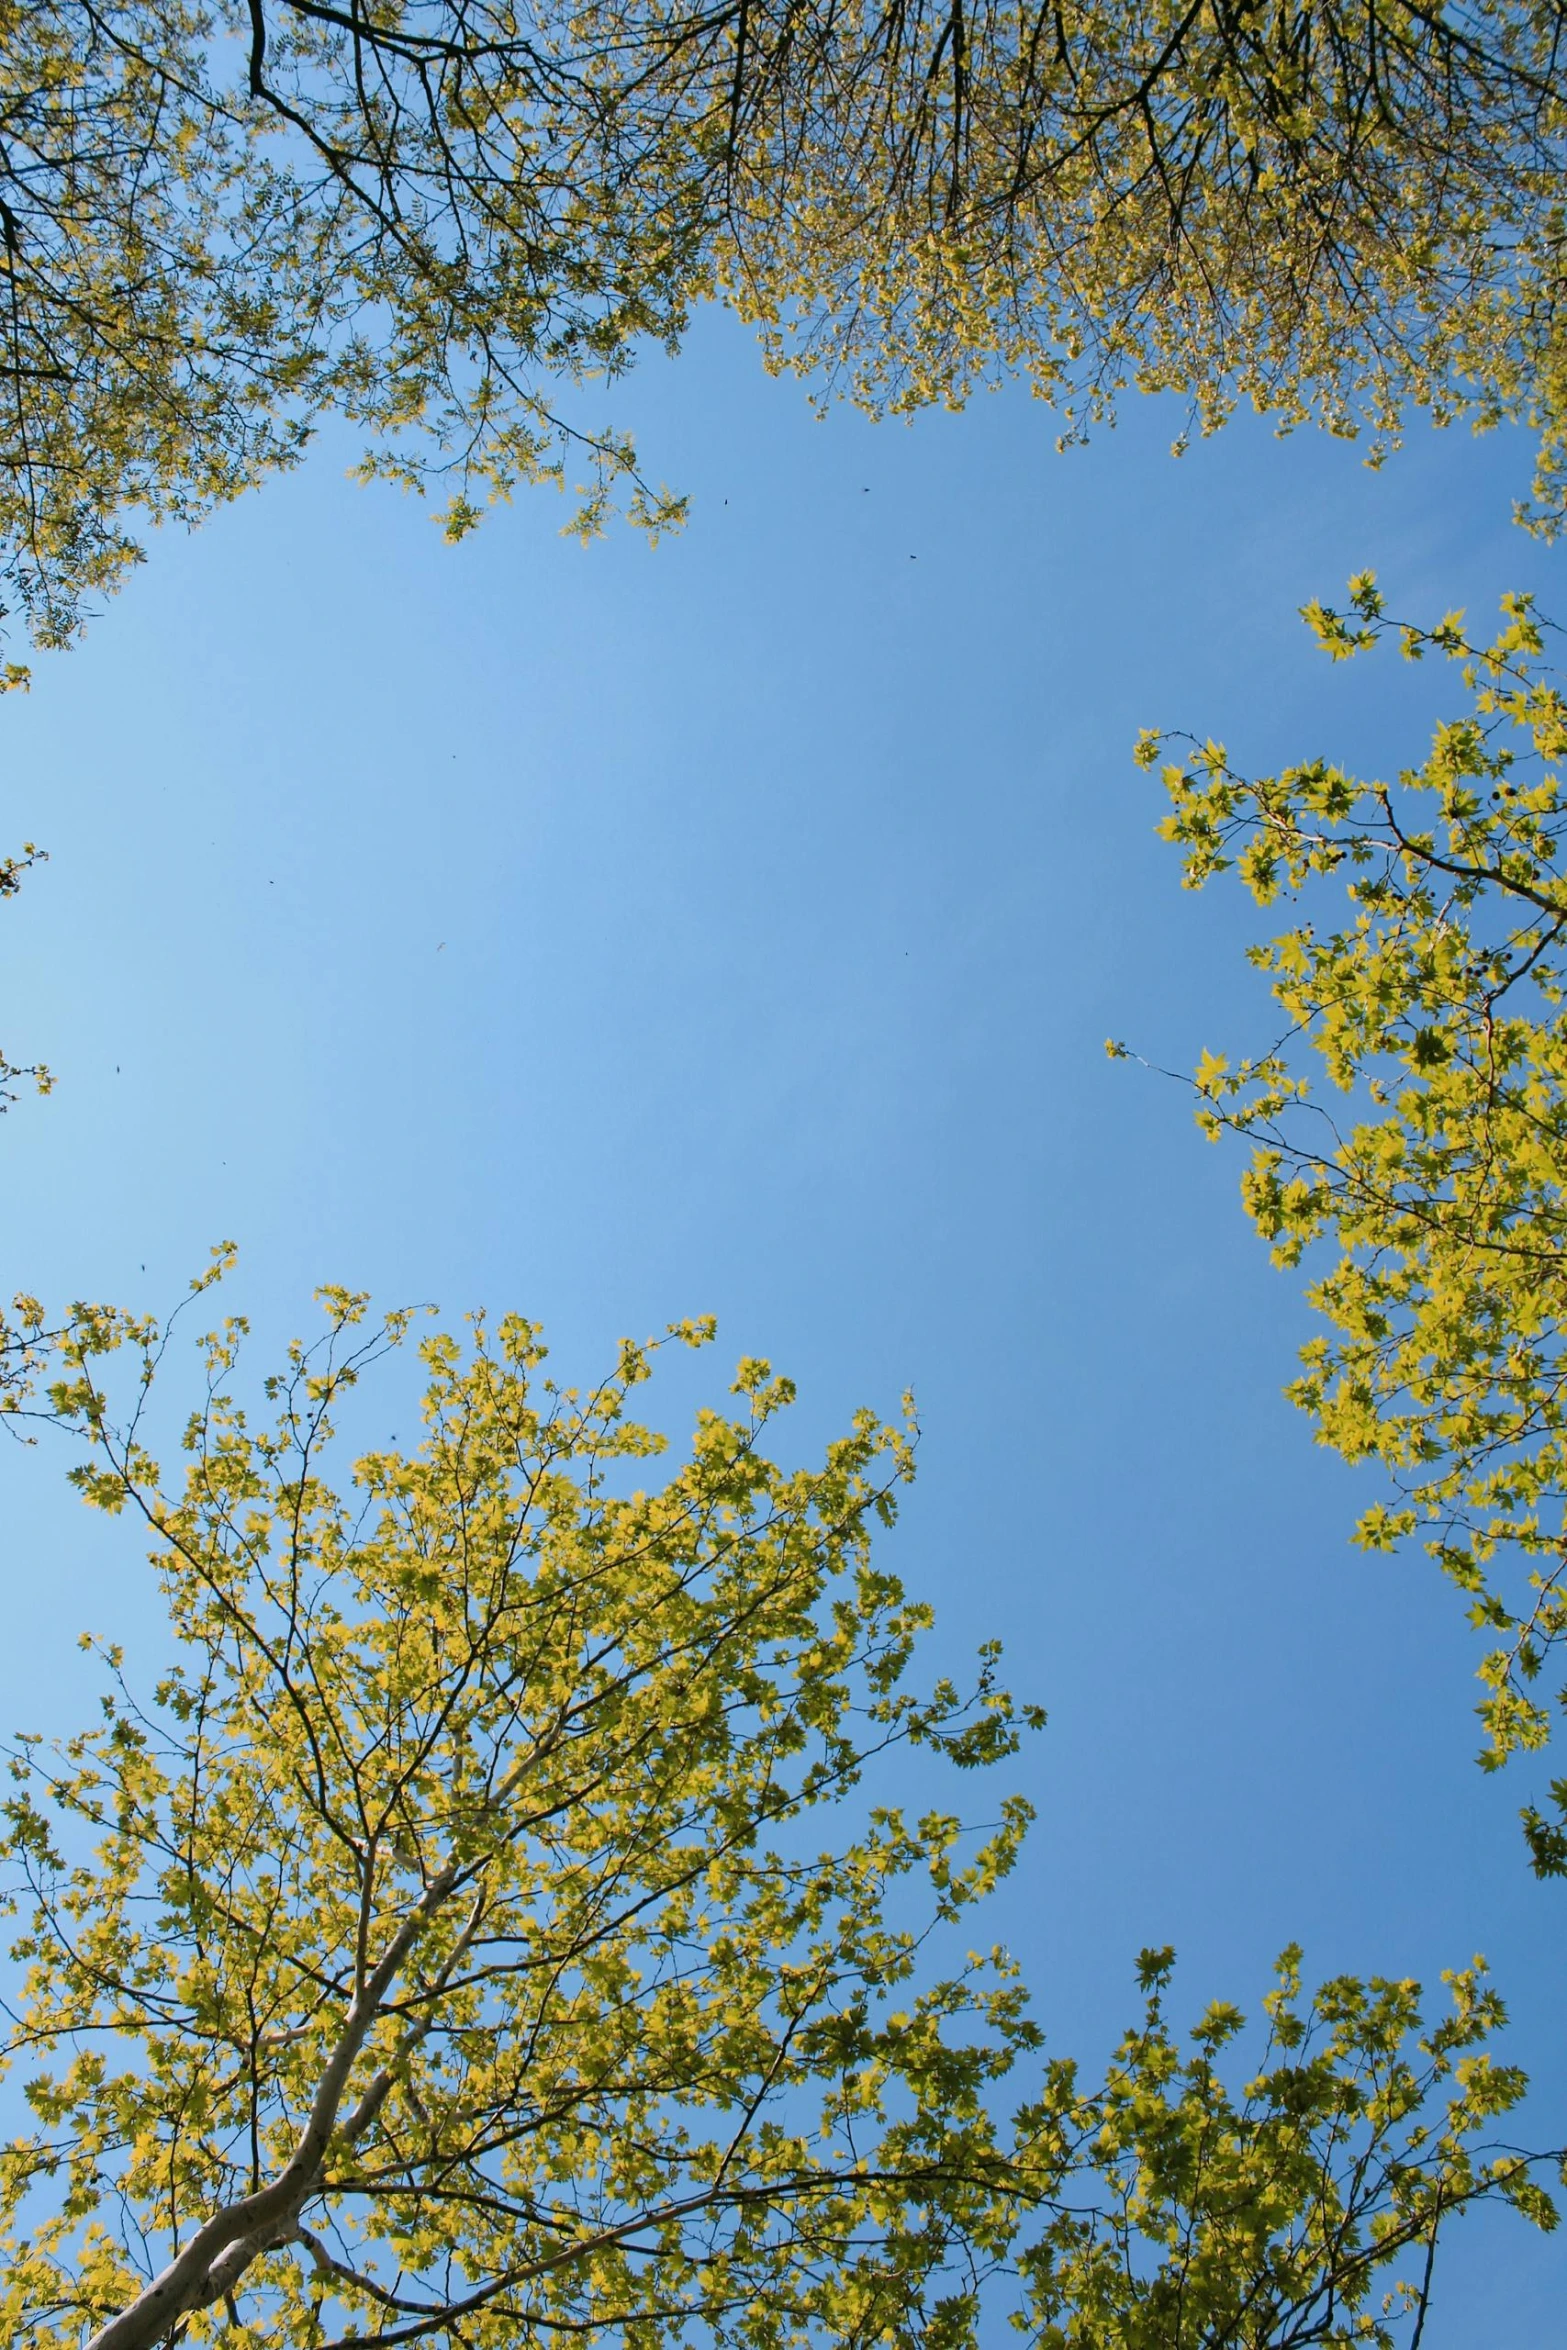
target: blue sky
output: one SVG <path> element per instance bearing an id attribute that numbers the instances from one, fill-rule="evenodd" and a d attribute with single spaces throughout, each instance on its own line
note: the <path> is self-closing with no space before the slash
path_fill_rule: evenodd
<path id="1" fill-rule="evenodd" d="M 715 1311 L 723 1356 L 763 1351 L 800 1382 L 799 1444 L 914 1386 L 924 1428 L 919 1481 L 889 1554 L 938 1613 L 933 1662 L 952 1669 L 992 1634 L 1052 1724 L 1013 1773 L 1040 1808 L 1031 1858 L 996 1907 L 1055 2045 L 1095 2060 L 1130 2013 L 1136 1948 L 1175 1942 L 1184 1999 L 1257 2001 L 1279 1945 L 1299 1937 L 1310 1968 L 1435 1976 L 1484 1949 L 1515 2012 L 1514 2051 L 1549 2089 L 1537 2134 L 1560 2115 L 1562 1891 L 1528 1879 L 1514 1817 L 1526 1788 L 1475 1771 L 1471 1635 L 1425 1560 L 1367 1561 L 1346 1540 L 1362 1489 L 1281 1400 L 1305 1311 L 1243 1224 L 1234 1159 L 1199 1142 L 1179 1091 L 1102 1054 L 1109 1033 L 1173 1067 L 1263 1033 L 1238 895 L 1185 896 L 1130 743 L 1152 723 L 1218 733 L 1253 767 L 1321 748 L 1367 769 L 1417 759 L 1440 681 L 1391 662 L 1330 669 L 1295 614 L 1366 564 L 1416 617 L 1527 585 L 1563 612 L 1562 563 L 1508 521 L 1529 469 L 1520 439 L 1425 433 L 1378 475 L 1348 446 L 1240 422 L 1175 463 L 1170 409 L 1140 402 L 1086 450 L 1057 456 L 1049 413 L 1019 393 L 903 427 L 810 416 L 798 386 L 767 379 L 741 330 L 708 317 L 678 364 L 654 363 L 605 404 L 694 507 L 678 539 L 565 543 L 558 501 L 532 494 L 451 552 L 417 503 L 349 485 L 340 444 L 188 538 L 169 535 L 77 650 L 36 663 L 32 695 L 6 702 L 5 843 L 37 837 L 53 858 L 0 923 L 5 1048 L 52 1063 L 60 1089 L 0 1128 L 4 1286 L 167 1307 L 216 1239 L 241 1243 L 234 1295 L 266 1341 L 307 1324 L 316 1282 L 539 1316 L 566 1371 L 594 1370 L 619 1334 Z M 49 1448 L 3 1460 L 12 1575 L 0 1718 L 63 1727 L 85 1688 L 73 1638 L 83 1626 L 157 1645 L 135 1539 L 78 1511 Z M 1515 2223 L 1477 2220 L 1455 2234 L 1427 2349 L 1538 2350 L 1567 2265 Z"/>

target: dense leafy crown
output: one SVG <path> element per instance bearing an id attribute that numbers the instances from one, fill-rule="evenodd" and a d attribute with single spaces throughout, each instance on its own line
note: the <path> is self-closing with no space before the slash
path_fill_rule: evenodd
<path id="1" fill-rule="evenodd" d="M 1555 2216 L 1523 2157 L 1481 2142 L 1524 2085 L 1483 2048 L 1502 2010 L 1475 1970 L 1453 1979 L 1453 2015 L 1422 2038 L 1416 1985 L 1337 1980 L 1304 2006 L 1288 1953 L 1259 2074 L 1235 2097 L 1219 2073 L 1242 2018 L 1213 2008 L 1183 2053 L 1162 2016 L 1169 1952 L 1144 1955 L 1148 2013 L 1094 2093 L 1058 2061 L 1007 2121 L 997 2093 L 1038 2039 L 1004 1953 L 937 1974 L 926 1946 L 1015 1862 L 1027 1807 L 1004 1799 L 984 1837 L 964 1841 L 954 1817 L 868 1803 L 860 1773 L 888 1748 L 920 1746 L 963 1770 L 1010 1754 L 1023 1721 L 984 1667 L 972 1695 L 904 1686 L 921 1611 L 869 1553 L 910 1465 L 909 1434 L 862 1414 L 813 1471 L 782 1471 L 758 1442 L 790 1392 L 762 1363 L 741 1366 L 735 1412 L 700 1414 L 689 1459 L 652 1492 L 637 1483 L 660 1442 L 626 1412 L 651 1356 L 636 1346 L 587 1394 L 549 1384 L 536 1331 L 519 1319 L 427 1341 L 423 1443 L 364 1454 L 345 1495 L 328 1485 L 332 1413 L 408 1322 L 367 1333 L 361 1300 L 330 1293 L 327 1340 L 291 1353 L 259 1432 L 227 1393 L 241 1326 L 210 1340 L 207 1396 L 186 1431 L 187 1476 L 168 1491 L 145 1447 L 147 1391 L 167 1334 L 103 1311 L 77 1310 L 51 1408 L 92 1443 L 78 1480 L 90 1501 L 150 1526 L 179 1659 L 145 1708 L 127 1692 L 116 1653 L 100 1725 L 59 1748 L 18 1740 L 4 1838 L 19 1933 L 9 2056 L 22 2064 L 28 2123 L 0 2155 L 0 2320 L 36 2350 L 146 2350 L 165 2342 L 492 2347 L 591 2339 L 745 2345 L 974 2342 L 985 2280 L 1000 2273 L 1015 2319 L 1044 2345 L 1389 2344 L 1421 2320 L 1440 2223 L 1476 2196 L 1502 2194 L 1543 2225 Z M 112 1373 L 130 1365 L 129 1401 L 111 1410 Z M 847 1805 L 831 1846 L 816 1823 Z"/>
<path id="2" fill-rule="evenodd" d="M 1430 2303 L 1438 2234 L 1445 2216 L 1482 2194 L 1499 2194 L 1543 2228 L 1556 2225 L 1555 2208 L 1514 2151 L 1476 2163 L 1464 2140 L 1513 2103 L 1524 2083 L 1477 2053 L 1477 2042 L 1502 2015 L 1478 1968 L 1449 1978 L 1454 2012 L 1415 2047 L 1420 2023 L 1417 1985 L 1343 1978 L 1326 1984 L 1302 2007 L 1298 1950 L 1285 1951 L 1267 2001 L 1262 2068 L 1237 2098 L 1223 2087 L 1219 2061 L 1245 2025 L 1233 2006 L 1213 2004 L 1180 2050 L 1161 2004 L 1172 1953 L 1144 1951 L 1139 1972 L 1150 1995 L 1144 2026 L 1126 2035 L 1101 2092 L 1081 2109 L 1093 2132 L 1076 2198 L 1021 2255 L 1040 2350 L 1364 2350 L 1417 2349 Z M 1441 2121 L 1426 2107 L 1434 2088 L 1451 2079 L 1460 2084 Z M 1404 2276 L 1388 2263 L 1416 2254 Z"/>
<path id="3" fill-rule="evenodd" d="M 1210 743 L 1165 770 L 1175 806 L 1164 830 L 1185 849 L 1191 886 L 1232 865 L 1263 905 L 1286 894 L 1319 916 L 1332 902 L 1327 883 L 1347 885 L 1347 920 L 1301 920 L 1254 954 L 1290 1027 L 1276 1048 L 1238 1064 L 1207 1055 L 1197 1075 L 1203 1124 L 1257 1138 L 1245 1192 L 1248 1210 L 1285 1265 L 1326 1244 L 1331 1258 L 1310 1291 L 1329 1328 L 1307 1346 L 1295 1395 L 1342 1454 L 1385 1462 L 1404 1493 L 1398 1507 L 1376 1502 L 1361 1519 L 1361 1539 L 1381 1548 L 1427 1524 L 1431 1550 L 1469 1598 L 1474 1621 L 1499 1637 L 1483 1663 L 1490 1761 L 1546 1740 L 1551 1721 L 1537 1681 L 1567 1631 L 1567 890 L 1566 700 L 1544 660 L 1544 627 L 1525 597 L 1507 600 L 1503 632 L 1486 648 L 1471 642 L 1457 613 L 1431 628 L 1394 626 L 1370 577 L 1353 582 L 1347 615 L 1312 606 L 1306 615 L 1334 657 L 1356 655 L 1393 632 L 1410 658 L 1436 653 L 1460 666 L 1471 706 L 1437 731 L 1428 759 L 1391 783 L 1359 780 L 1320 759 L 1250 782 Z M 1537 1862 L 1558 1866 L 1567 1853 L 1530 1813 Z"/>
<path id="4" fill-rule="evenodd" d="M 680 503 L 643 487 L 628 443 L 582 411 L 571 384 L 621 368 L 644 339 L 678 340 L 693 302 L 718 289 L 763 326 L 774 363 L 807 366 L 877 410 L 964 399 L 974 384 L 1019 369 L 1081 430 L 1129 383 L 1180 390 L 1204 427 L 1246 396 L 1292 421 L 1393 433 L 1402 407 L 1534 416 L 1545 432 L 1544 510 L 1560 505 L 1567 360 L 1560 310 L 1563 156 L 1560 0 L 1288 0 L 1253 10 L 1202 0 L 844 6 L 837 0 L 722 0 L 710 9 L 603 0 L 573 6 L 466 0 L 8 0 L 0 9 L 0 542 L 10 594 L 41 639 L 57 640 L 135 555 L 138 516 L 192 516 L 297 456 L 311 419 L 333 408 L 366 428 L 366 469 L 412 483 L 448 476 L 452 532 L 522 480 L 585 478 L 576 526 L 596 529 L 619 482 L 637 519 L 659 527 Z"/>
<path id="5" fill-rule="evenodd" d="M 257 2339 L 307 2341 L 354 2332 L 496 2344 L 601 2326 L 668 2336 L 700 2308 L 717 2334 L 762 2344 L 814 2321 L 872 2335 L 907 2317 L 954 2242 L 984 2250 L 999 2164 L 980 2091 L 1028 2033 L 1015 1983 L 982 1967 L 885 2012 L 918 1947 L 881 1915 L 893 1885 L 918 1870 L 949 1918 L 1013 1859 L 1021 1806 L 963 1864 L 954 1821 L 878 1812 L 840 1853 L 817 1851 L 807 1822 L 888 1742 L 927 1741 L 972 1764 L 1011 1747 L 1012 1709 L 986 1682 L 968 1710 L 949 1687 L 920 1704 L 898 1689 L 918 1615 L 869 1563 L 866 1533 L 906 1468 L 906 1437 L 864 1417 L 815 1473 L 783 1474 L 756 1444 L 787 1392 L 757 1363 L 741 1369 L 742 1418 L 702 1417 L 691 1462 L 654 1495 L 614 1485 L 658 1446 L 623 1410 L 648 1363 L 635 1349 L 592 1395 L 533 1391 L 537 1336 L 507 1320 L 462 1363 L 452 1341 L 428 1341 L 427 1440 L 420 1456 L 367 1455 L 350 1504 L 320 1480 L 328 1414 L 376 1347 L 292 1359 L 268 1435 L 216 1396 L 202 1414 L 185 1494 L 165 1502 L 136 1440 L 83 1475 L 97 1502 L 141 1501 L 156 1533 L 182 1662 L 146 1716 L 122 1696 L 58 1770 L 26 1757 L 21 1777 L 104 1838 L 94 1859 L 71 1865 L 27 1793 L 14 1802 L 12 1843 L 44 1893 L 30 1936 L 31 2014 L 77 2053 L 28 2092 L 46 2134 L 12 2155 L 5 2200 L 22 2225 L 36 2182 L 64 2164 L 60 2214 L 11 2249 L 6 2317 L 38 2342 L 78 2340 L 87 2311 L 104 2347 L 161 2340 L 179 2319 L 243 2291 Z M 159 2284 L 136 2273 L 143 2230 L 179 2251 Z M 106 2235 L 98 2214 L 122 2195 L 138 2224 Z M 992 2043 L 959 2046 L 952 2018 L 991 2025 Z M 229 1368 L 234 1331 L 214 1342 L 214 1376 Z M 360 1309 L 332 1301 L 340 1335 Z"/>

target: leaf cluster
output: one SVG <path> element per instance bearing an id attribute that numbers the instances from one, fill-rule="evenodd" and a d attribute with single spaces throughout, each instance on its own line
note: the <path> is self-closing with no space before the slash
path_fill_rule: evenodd
<path id="1" fill-rule="evenodd" d="M 1523 2076 L 1491 2062 L 1482 2045 L 1503 2014 L 1480 1965 L 1447 1978 L 1453 2012 L 1422 2039 L 1418 1986 L 1409 1982 L 1330 1980 L 1303 2004 L 1298 1948 L 1280 1957 L 1259 2069 L 1236 2097 L 1224 2086 L 1219 2060 L 1241 2035 L 1245 2019 L 1230 2005 L 1212 2005 L 1182 2049 L 1162 2009 L 1172 1953 L 1144 1952 L 1141 1971 L 1150 1996 L 1143 2026 L 1125 2037 L 1104 2087 L 1084 2109 L 1092 2134 L 1098 2199 L 1062 2210 L 1024 2257 L 1040 2350 L 1179 2350 L 1182 2345 L 1288 2350 L 1306 2345 L 1387 2350 L 1402 2336 L 1417 2341 L 1430 2300 L 1436 2242 L 1444 2216 L 1483 2194 L 1499 2194 L 1539 2225 L 1553 2227 L 1557 2215 L 1524 2159 L 1508 2151 L 1477 2162 L 1470 2140 L 1518 2101 Z M 1384 2271 L 1411 2255 L 1409 2274 L 1388 2286 Z M 1434 2091 L 1452 2090 L 1441 2113 L 1430 2110 Z"/>
<path id="2" fill-rule="evenodd" d="M 1308 1292 L 1327 1328 L 1306 1346 L 1293 1392 L 1325 1441 L 1351 1460 L 1375 1459 L 1392 1473 L 1399 1500 L 1374 1504 L 1360 1520 L 1360 1540 L 1383 1549 L 1425 1525 L 1431 1551 L 1466 1596 L 1472 1621 L 1494 1638 L 1482 1667 L 1489 1762 L 1545 1742 L 1551 1722 L 1538 1680 L 1567 1631 L 1567 1390 L 1564 1187 L 1567 1176 L 1567 878 L 1565 874 L 1567 701 L 1546 659 L 1545 626 L 1526 597 L 1507 598 L 1500 634 L 1481 647 L 1454 612 L 1431 628 L 1392 623 L 1370 576 L 1352 582 L 1346 611 L 1308 607 L 1306 618 L 1333 658 L 1356 657 L 1392 634 L 1409 660 L 1435 656 L 1457 668 L 1468 707 L 1436 729 L 1428 757 L 1392 782 L 1362 780 L 1318 759 L 1255 781 L 1236 774 L 1220 744 L 1193 745 L 1164 771 L 1174 808 L 1162 829 L 1184 852 L 1190 887 L 1232 867 L 1260 905 L 1286 899 L 1302 918 L 1253 953 L 1289 1029 L 1255 1060 L 1207 1056 L 1195 1076 L 1205 1130 L 1246 1134 L 1256 1145 L 1244 1186 L 1247 1210 L 1281 1264 L 1325 1263 Z M 1532 1813 L 1537 1863 L 1561 1861 Z M 1160 738 L 1147 737 L 1139 756 L 1156 762 Z"/>

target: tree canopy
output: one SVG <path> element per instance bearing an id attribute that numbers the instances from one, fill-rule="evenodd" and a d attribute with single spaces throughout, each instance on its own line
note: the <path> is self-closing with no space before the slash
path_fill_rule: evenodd
<path id="1" fill-rule="evenodd" d="M 912 1818 L 865 1777 L 898 1748 L 965 1772 L 1003 1762 L 1037 1714 L 1005 1696 L 987 1650 L 972 1690 L 908 1685 L 925 1613 L 871 1552 L 911 1468 L 911 1431 L 860 1413 L 812 1471 L 779 1468 L 760 1442 L 792 1392 L 763 1362 L 741 1364 L 728 1410 L 700 1413 L 686 1462 L 643 1487 L 661 1441 L 627 1411 L 654 1358 L 634 1345 L 591 1391 L 550 1384 L 537 1330 L 518 1318 L 424 1341 L 423 1441 L 362 1454 L 342 1492 L 327 1477 L 354 1384 L 408 1335 L 407 1316 L 369 1325 L 361 1299 L 327 1292 L 328 1334 L 267 1381 L 268 1423 L 253 1428 L 230 1389 L 244 1326 L 231 1320 L 208 1341 L 205 1392 L 185 1431 L 186 1476 L 166 1484 L 149 1452 L 150 1389 L 170 1332 L 84 1307 L 56 1347 L 52 1411 L 90 1444 L 75 1478 L 89 1501 L 150 1530 L 175 1656 L 146 1704 L 110 1649 L 101 1721 L 61 1745 L 14 1740 L 3 1840 L 20 1973 L 5 2053 L 23 2067 L 27 2125 L 0 2153 L 0 2312 L 38 2350 L 142 2350 L 187 2339 L 339 2349 L 423 2342 L 480 2350 L 588 2336 L 646 2343 L 974 2342 L 988 2287 L 1042 2346 L 1391 2344 L 1419 2330 L 1442 2222 L 1480 2196 L 1502 2196 L 1542 2226 L 1556 2217 L 1528 2159 L 1493 2136 L 1525 2084 L 1485 2048 L 1503 2010 L 1477 1969 L 1450 1978 L 1452 2014 L 1427 2029 L 1416 1984 L 1337 1979 L 1303 2000 L 1298 1952 L 1286 1953 L 1245 2087 L 1226 2086 L 1244 2018 L 1215 2005 L 1183 2048 L 1164 2016 L 1171 1952 L 1142 1954 L 1147 2010 L 1095 2091 L 1061 2058 L 1044 2065 L 1016 1967 L 1000 1948 L 940 1971 L 940 1948 L 1017 1859 L 1028 1807 L 1003 1796 L 977 1836 L 939 1807 Z"/>
<path id="2" fill-rule="evenodd" d="M 314 418 L 333 409 L 364 429 L 366 471 L 417 484 L 444 477 L 451 532 L 524 480 L 583 481 L 577 527 L 596 529 L 619 485 L 635 518 L 659 528 L 680 502 L 642 482 L 633 450 L 571 387 L 621 370 L 647 339 L 678 342 L 693 304 L 718 292 L 763 327 L 768 354 L 879 410 L 963 399 L 975 384 L 1019 371 L 1081 432 L 1130 384 L 1180 391 L 1204 428 L 1248 397 L 1280 418 L 1390 436 L 1404 410 L 1532 417 L 1542 430 L 1541 513 L 1561 506 L 1567 370 L 1560 304 L 1563 167 L 1560 0 L 1497 0 L 1431 9 L 1408 0 L 1314 0 L 1246 10 L 1209 0 L 1030 8 L 967 0 L 859 9 L 734 0 L 696 9 L 611 0 L 519 11 L 506 0 L 116 0 L 15 0 L 0 12 L 0 261 L 4 261 L 0 542 L 9 598 L 42 641 L 60 641 L 135 555 L 146 518 L 191 517 L 297 457 Z"/>
<path id="3" fill-rule="evenodd" d="M 1546 658 L 1545 626 L 1526 597 L 1509 598 L 1496 640 L 1477 644 L 1456 612 L 1427 627 L 1392 621 L 1371 575 L 1353 581 L 1346 613 L 1312 605 L 1305 616 L 1335 659 L 1359 655 L 1392 635 L 1410 660 L 1435 655 L 1458 666 L 1468 706 L 1437 728 L 1428 758 L 1391 782 L 1359 779 L 1318 758 L 1253 781 L 1234 772 L 1221 744 L 1194 744 L 1164 771 L 1175 807 L 1163 830 L 1184 849 L 1190 887 L 1231 868 L 1265 907 L 1286 897 L 1300 918 L 1252 954 L 1289 1026 L 1278 1043 L 1252 1058 L 1205 1055 L 1196 1078 L 1205 1130 L 1246 1134 L 1256 1145 L 1244 1187 L 1247 1210 L 1281 1264 L 1322 1266 L 1308 1293 L 1328 1327 L 1306 1347 L 1294 1395 L 1338 1452 L 1385 1465 L 1401 1494 L 1364 1512 L 1359 1539 L 1381 1550 L 1426 1527 L 1431 1551 L 1468 1599 L 1472 1620 L 1494 1638 L 1482 1666 L 1488 1763 L 1546 1743 L 1560 1691 L 1539 1683 L 1567 1635 L 1567 1190 L 1567 877 L 1565 873 L 1567 700 Z M 1531 1808 L 1525 1816 L 1537 1868 L 1567 1873 L 1567 1839 Z M 1140 756 L 1157 761 L 1161 737 L 1146 737 Z"/>

